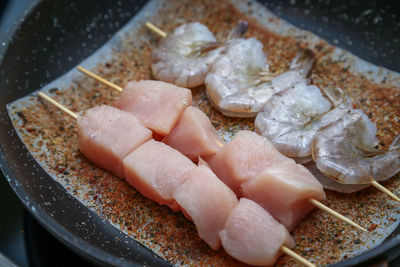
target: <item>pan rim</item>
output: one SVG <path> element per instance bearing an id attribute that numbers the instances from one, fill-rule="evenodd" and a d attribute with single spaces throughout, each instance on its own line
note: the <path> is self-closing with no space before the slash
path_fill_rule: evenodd
<path id="1" fill-rule="evenodd" d="M 10 181 L 7 181 L 26 209 L 33 215 L 36 220 L 59 240 L 66 244 L 76 252 L 82 253 L 91 260 L 97 261 L 100 260 L 107 264 L 115 265 L 128 266 L 135 263 L 128 262 L 93 246 L 83 239 L 67 229 L 50 216 L 35 203 L 30 196 L 19 187 L 12 183 L 17 179 L 7 161 L 6 156 L 3 151 L 2 144 L 0 144 L 0 169 L 5 177 L 10 177 Z M 368 262 L 372 260 L 377 260 L 400 244 L 400 235 L 385 241 L 384 243 L 357 256 L 341 262 L 336 263 L 330 266 L 351 266 Z M 2 65 L 4 57 L 10 44 L 14 40 L 15 34 L 22 25 L 29 20 L 26 20 L 43 1 L 41 0 L 33 0 L 30 4 L 28 8 L 25 12 L 21 12 L 15 20 L 11 27 L 5 32 L 0 34 L 0 39 L 5 40 L 0 47 L 0 65 Z M 29 152 L 23 144 L 19 137 L 18 139 L 25 152 Z M 8 119 L 7 124 L 14 130 L 11 124 L 10 118 L 6 116 Z M 32 204 L 28 206 L 24 200 L 28 201 Z M 83 206 L 77 199 L 73 197 L 76 202 Z M 70 194 L 64 188 L 60 185 L 64 190 L 66 194 Z M 46 179 L 52 179 L 48 174 Z M 2 107 L 3 111 L 0 113 L 3 113 L 5 107 Z M 135 242 L 140 243 L 135 240 Z"/>

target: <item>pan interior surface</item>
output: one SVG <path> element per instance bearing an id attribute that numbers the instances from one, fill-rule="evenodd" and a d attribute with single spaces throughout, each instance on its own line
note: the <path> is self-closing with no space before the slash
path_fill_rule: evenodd
<path id="1" fill-rule="evenodd" d="M 41 87 L 75 66 L 103 44 L 143 6 L 145 2 L 129 1 L 104 1 L 100 3 L 89 1 L 76 2 L 64 1 L 43 1 L 33 8 L 1 52 L 3 57 L 0 68 L 2 97 L 1 124 L 1 165 L 6 177 L 16 193 L 35 217 L 61 240 L 76 250 L 94 261 L 122 265 L 131 263 L 153 265 L 169 265 L 134 241 L 82 205 L 44 172 L 31 156 L 16 135 L 5 109 L 5 105 Z M 385 253 L 390 256 L 396 255 L 395 246 L 398 242 L 396 233 L 384 244 L 368 253 L 338 264 L 343 265 L 359 263 Z M 281 6 L 274 1 L 265 4 L 273 9 Z M 338 35 L 347 35 L 346 30 Z M 391 62 L 390 67 L 397 68 Z M 334 26 L 328 24 L 327 28 Z"/>

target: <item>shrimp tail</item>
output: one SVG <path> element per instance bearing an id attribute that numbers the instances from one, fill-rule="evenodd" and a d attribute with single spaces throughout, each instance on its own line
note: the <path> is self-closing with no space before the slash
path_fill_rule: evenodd
<path id="1" fill-rule="evenodd" d="M 203 44 L 200 49 L 200 53 L 205 53 L 215 49 L 223 45 L 221 44 L 223 43 L 216 41 L 214 42 L 208 42 Z"/>
<path id="2" fill-rule="evenodd" d="M 392 177 L 400 172 L 400 134 L 394 140 L 391 145 L 388 151 L 384 154 L 373 157 L 370 164 L 372 169 L 374 179 L 379 182 L 379 181 L 383 181 Z"/>
<path id="3" fill-rule="evenodd" d="M 316 59 L 316 55 L 312 49 L 306 48 L 307 49 L 303 49 L 299 52 L 297 54 L 293 60 L 292 61 L 290 67 L 291 70 L 298 70 L 303 76 L 307 76 L 307 75 L 313 66 L 314 63 Z"/>
<path id="4" fill-rule="evenodd" d="M 390 146 L 389 149 L 390 152 L 399 152 L 400 154 L 400 134 L 398 134 L 393 141 Z"/>
<path id="5" fill-rule="evenodd" d="M 341 105 L 348 108 L 349 109 L 353 109 L 353 102 L 350 97 L 349 94 L 340 88 L 336 87 L 322 87 L 321 89 L 326 96 L 336 109 L 340 104 Z"/>
<path id="6" fill-rule="evenodd" d="M 236 26 L 230 31 L 228 35 L 227 40 L 230 40 L 242 37 L 247 31 L 249 26 L 247 21 L 243 20 L 240 20 Z"/>

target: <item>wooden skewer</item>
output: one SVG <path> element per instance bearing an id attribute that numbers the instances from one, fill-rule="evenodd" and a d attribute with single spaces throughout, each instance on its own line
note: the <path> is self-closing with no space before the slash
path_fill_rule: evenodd
<path id="1" fill-rule="evenodd" d="M 374 180 L 371 183 L 372 187 L 373 186 L 380 191 L 386 194 L 397 201 L 399 201 L 400 203 L 400 198 L 398 197 L 393 193 L 389 190 L 387 189 L 379 183 Z"/>
<path id="2" fill-rule="evenodd" d="M 163 31 L 150 22 L 146 22 L 145 25 L 146 27 L 160 36 L 160 37 L 165 38 L 167 35 L 167 33 Z"/>
<path id="3" fill-rule="evenodd" d="M 325 211 L 339 219 L 343 221 L 364 231 L 368 231 L 354 222 L 340 214 L 331 209 L 320 202 L 314 199 L 310 199 L 311 204 L 312 203 L 319 208 Z M 77 67 L 84 73 L 87 74 L 91 77 L 95 79 L 97 79 L 99 76 L 81 67 Z M 104 79 L 100 77 L 103 81 Z"/>
<path id="4" fill-rule="evenodd" d="M 312 198 L 308 200 L 317 207 L 323 210 L 337 218 L 359 229 L 363 231 L 368 232 L 367 230 L 356 223 L 352 221 L 346 217 L 340 214 L 328 207 L 323 204 L 317 200 Z"/>
<path id="5" fill-rule="evenodd" d="M 78 70 L 79 70 L 85 74 L 98 81 L 103 84 L 112 88 L 120 92 L 122 92 L 123 89 L 120 87 L 110 82 L 94 73 L 80 66 L 77 66 Z"/>
<path id="6" fill-rule="evenodd" d="M 317 266 L 307 260 L 290 249 L 285 246 L 281 246 L 281 248 L 280 249 L 286 254 L 291 257 L 295 259 L 306 266 L 311 267 L 315 267 Z"/>
<path id="7" fill-rule="evenodd" d="M 38 95 L 40 97 L 46 101 L 52 104 L 70 116 L 76 120 L 79 118 L 79 115 L 65 107 L 59 103 L 48 96 L 42 92 L 39 92 Z"/>

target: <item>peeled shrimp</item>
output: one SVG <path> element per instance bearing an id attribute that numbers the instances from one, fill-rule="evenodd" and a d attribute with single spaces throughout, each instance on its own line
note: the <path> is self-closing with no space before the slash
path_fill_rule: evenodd
<path id="1" fill-rule="evenodd" d="M 263 75 L 268 72 L 268 65 L 267 58 L 263 50 L 263 45 L 257 39 L 253 38 L 245 39 L 239 38 L 233 40 L 225 46 L 221 54 L 215 61 L 206 77 L 205 83 L 207 95 L 214 106 L 226 116 L 237 117 L 254 117 L 262 108 L 267 101 L 275 94 L 302 81 L 312 66 L 314 61 L 314 53 L 310 50 L 305 50 L 297 55 L 293 61 L 290 70 L 274 78 Z"/>
<path id="2" fill-rule="evenodd" d="M 153 75 L 155 79 L 175 84 L 179 86 L 191 88 L 203 84 L 206 75 L 209 69 L 209 65 L 213 62 L 218 55 L 221 49 L 217 48 L 220 44 L 206 26 L 197 22 L 180 25 L 175 29 L 173 33 L 170 33 L 160 41 L 159 46 L 152 51 L 152 57 L 153 63 L 151 67 Z"/>
<path id="3" fill-rule="evenodd" d="M 267 102 L 262 111 L 257 116 L 255 122 L 256 132 L 269 139 L 277 148 L 280 152 L 289 157 L 295 158 L 297 162 L 302 164 L 312 160 L 311 153 L 311 144 L 314 136 L 318 130 L 345 116 L 353 109 L 350 97 L 338 88 L 325 89 L 324 91 L 330 102 L 322 96 L 321 92 L 318 87 L 312 85 L 308 85 L 303 81 L 296 85 L 280 93 L 275 95 Z M 333 110 L 330 106 L 334 106 Z"/>
<path id="4" fill-rule="evenodd" d="M 261 112 L 257 114 L 255 122 L 256 132 L 270 140 L 280 152 L 289 157 L 295 157 L 299 160 L 307 157 L 311 161 L 311 142 L 314 135 L 321 126 L 321 119 L 319 116 L 331 110 L 331 103 L 323 97 L 318 87 L 311 85 L 307 85 L 305 81 L 302 81 L 297 84 L 273 96 L 266 104 Z"/>
<path id="5" fill-rule="evenodd" d="M 393 176 L 400 171 L 400 135 L 396 137 L 387 152 L 380 151 L 376 148 L 379 142 L 376 136 L 376 127 L 361 110 L 349 110 L 347 115 L 326 127 L 319 130 L 315 136 L 312 143 L 312 155 L 318 169 L 327 176 L 342 184 L 361 185 L 365 185 L 370 184 L 373 180 L 382 181 L 387 179 Z"/>

